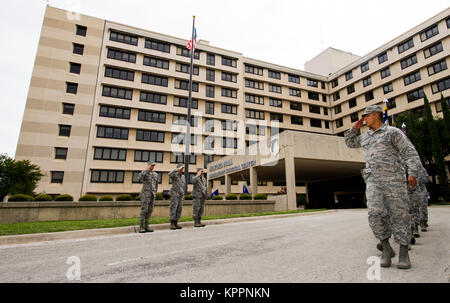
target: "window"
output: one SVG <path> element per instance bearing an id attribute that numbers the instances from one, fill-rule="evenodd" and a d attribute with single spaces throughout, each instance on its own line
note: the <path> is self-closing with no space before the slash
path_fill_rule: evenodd
<path id="1" fill-rule="evenodd" d="M 439 101 L 440 102 L 435 102 L 436 109 L 436 113 L 437 111 L 438 113 L 443 111 L 442 107 L 442 103 Z M 446 97 L 448 98 L 444 99 L 448 106 L 450 107 L 450 97 Z M 450 20 L 449 18 L 448 20 Z"/>
<path id="2" fill-rule="evenodd" d="M 246 110 L 246 118 L 256 119 L 260 120 L 264 120 L 265 118 L 264 112 L 252 110 Z"/>
<path id="3" fill-rule="evenodd" d="M 207 81 L 211 81 L 214 82 L 215 80 L 215 71 L 213 70 L 207 69 L 206 72 L 206 79 Z"/>
<path id="4" fill-rule="evenodd" d="M 142 75 L 141 82 L 153 85 L 168 87 L 168 78 L 166 77 L 162 77 L 154 75 L 148 74 L 143 73 Z"/>
<path id="5" fill-rule="evenodd" d="M 318 106 L 313 105 L 309 105 L 309 112 L 311 113 L 320 114 L 320 107 Z"/>
<path id="6" fill-rule="evenodd" d="M 315 119 L 310 119 L 310 126 L 313 127 L 317 128 L 321 128 L 322 126 L 321 120 Z"/>
<path id="7" fill-rule="evenodd" d="M 414 43 L 412 38 L 411 37 L 408 41 L 401 43 L 403 44 L 398 45 L 398 52 L 399 54 L 404 52 L 405 51 L 413 47 L 414 47 Z"/>
<path id="8" fill-rule="evenodd" d="M 156 40 L 146 39 L 145 42 L 145 48 L 146 48 L 163 52 L 170 53 L 170 44 Z"/>
<path id="9" fill-rule="evenodd" d="M 160 104 L 166 104 L 167 102 L 167 96 L 165 95 L 157 94 L 157 93 L 141 91 L 140 94 L 140 102 L 144 102 Z"/>
<path id="10" fill-rule="evenodd" d="M 257 89 L 264 90 L 264 83 L 262 82 L 257 81 L 253 80 L 245 79 L 245 86 L 251 88 Z"/>
<path id="11" fill-rule="evenodd" d="M 424 97 L 423 92 L 423 88 L 420 88 L 414 91 L 410 91 L 412 92 L 407 93 L 407 98 L 408 102 L 412 102 L 416 100 L 420 99 Z"/>
<path id="12" fill-rule="evenodd" d="M 363 87 L 365 87 L 371 84 L 371 77 L 366 77 L 368 78 L 363 79 Z"/>
<path id="13" fill-rule="evenodd" d="M 340 99 L 340 92 L 339 91 L 334 94 L 333 95 L 334 101 L 336 101 Z"/>
<path id="14" fill-rule="evenodd" d="M 324 89 L 325 89 L 325 84 L 322 80 L 321 82 L 321 88 Z"/>
<path id="15" fill-rule="evenodd" d="M 291 100 L 290 104 L 290 108 L 291 110 L 302 111 L 302 104 L 298 102 L 292 102 Z"/>
<path id="16" fill-rule="evenodd" d="M 249 65 L 245 64 L 245 72 L 257 75 L 263 76 L 263 68 Z"/>
<path id="17" fill-rule="evenodd" d="M 319 98 L 319 94 L 314 92 L 308 92 L 308 98 L 312 100 L 317 100 L 318 102 Z"/>
<path id="18" fill-rule="evenodd" d="M 373 91 L 370 91 L 365 94 L 365 98 L 366 102 L 370 101 L 370 100 L 374 99 Z"/>
<path id="19" fill-rule="evenodd" d="M 215 55 L 213 54 L 208 53 L 207 56 L 206 60 L 206 64 L 209 65 L 214 66 L 215 64 Z"/>
<path id="20" fill-rule="evenodd" d="M 386 52 L 382 54 L 381 53 L 378 57 L 378 61 L 380 65 L 381 64 L 387 61 L 388 59 L 387 53 Z"/>
<path id="21" fill-rule="evenodd" d="M 307 85 L 313 87 L 318 87 L 318 82 L 317 80 L 307 79 Z"/>
<path id="22" fill-rule="evenodd" d="M 447 18 L 446 20 L 447 28 L 450 28 L 450 18 Z"/>
<path id="23" fill-rule="evenodd" d="M 283 115 L 281 114 L 274 113 L 270 113 L 270 120 L 273 121 L 277 121 L 281 123 L 283 122 Z"/>
<path id="24" fill-rule="evenodd" d="M 91 170 L 91 183 L 123 183 L 124 181 L 124 171 L 108 170 Z"/>
<path id="25" fill-rule="evenodd" d="M 177 55 L 178 55 L 190 58 L 191 56 L 191 51 L 184 47 L 177 47 Z M 200 56 L 200 52 L 197 50 L 195 50 L 194 53 L 194 59 L 199 60 Z"/>
<path id="26" fill-rule="evenodd" d="M 360 68 L 361 68 L 361 73 L 365 73 L 364 72 L 369 70 L 369 62 L 365 62 L 367 63 L 362 64 Z"/>
<path id="27" fill-rule="evenodd" d="M 281 73 L 279 72 L 274 71 L 270 70 L 268 70 L 268 77 L 270 78 L 277 79 L 281 79 Z"/>
<path id="28" fill-rule="evenodd" d="M 80 74 L 81 70 L 81 64 L 77 63 L 70 62 L 70 73 Z"/>
<path id="29" fill-rule="evenodd" d="M 126 34 L 118 33 L 120 32 L 111 31 L 110 34 L 110 40 L 118 42 L 132 45 L 137 46 L 138 42 L 138 38 L 139 37 Z"/>
<path id="30" fill-rule="evenodd" d="M 204 139 L 204 149 L 207 150 L 214 150 L 215 142 L 215 138 L 211 136 L 209 136 Z"/>
<path id="31" fill-rule="evenodd" d="M 325 127 L 327 129 L 329 129 L 329 121 L 324 121 Z"/>
<path id="32" fill-rule="evenodd" d="M 138 130 L 140 129 L 136 130 L 136 141 L 142 141 L 155 142 L 164 143 L 165 132 L 154 131 L 144 130 Z"/>
<path id="33" fill-rule="evenodd" d="M 411 56 L 401 61 L 401 65 L 402 69 L 404 69 L 408 67 L 417 63 L 417 59 L 416 55 L 412 55 L 414 56 Z"/>
<path id="34" fill-rule="evenodd" d="M 214 126 L 215 120 L 213 119 L 205 119 L 205 132 L 214 132 Z"/>
<path id="35" fill-rule="evenodd" d="M 206 97 L 214 98 L 215 94 L 215 88 L 214 86 L 206 85 Z"/>
<path id="36" fill-rule="evenodd" d="M 282 93 L 282 89 L 281 86 L 276 85 L 272 84 L 269 84 L 269 92 L 279 93 L 280 94 Z"/>
<path id="37" fill-rule="evenodd" d="M 237 82 L 237 78 L 235 74 L 227 73 L 228 72 L 223 72 L 221 73 L 222 77 L 220 78 L 224 81 L 237 83 L 235 82 Z"/>
<path id="38" fill-rule="evenodd" d="M 327 101 L 327 98 L 325 94 L 322 94 L 322 101 L 325 102 Z"/>
<path id="39" fill-rule="evenodd" d="M 141 183 L 143 182 L 139 182 L 139 176 L 141 172 L 142 171 L 133 171 L 132 174 L 132 183 Z M 158 184 L 162 184 L 162 172 L 156 172 L 158 176 Z"/>
<path id="40" fill-rule="evenodd" d="M 236 131 L 238 126 L 238 122 L 233 120 L 221 120 L 222 130 L 227 131 Z"/>
<path id="41" fill-rule="evenodd" d="M 122 161 L 126 161 L 126 155 L 127 151 L 126 149 L 106 148 L 95 147 L 94 154 L 94 160 L 107 160 Z"/>
<path id="42" fill-rule="evenodd" d="M 269 98 L 269 105 L 273 107 L 276 107 L 281 108 L 282 106 L 282 100 L 279 99 Z"/>
<path id="43" fill-rule="evenodd" d="M 339 79 L 336 79 L 332 81 L 332 88 L 334 88 L 338 86 L 339 85 L 338 80 Z"/>
<path id="44" fill-rule="evenodd" d="M 393 109 L 396 107 L 396 103 L 395 98 L 391 98 L 387 101 L 389 101 L 387 104 L 387 106 L 388 110 Z"/>
<path id="45" fill-rule="evenodd" d="M 172 144 L 186 145 L 185 144 L 186 134 L 184 133 L 172 133 Z M 191 137 L 190 141 L 190 145 L 193 146 L 197 145 L 197 136 L 192 134 Z"/>
<path id="46" fill-rule="evenodd" d="M 346 81 L 348 81 L 353 78 L 353 76 L 352 71 L 350 71 L 345 74 Z"/>
<path id="47" fill-rule="evenodd" d="M 222 65 L 233 67 L 236 67 L 236 64 L 237 60 L 235 59 L 224 57 L 222 55 Z"/>
<path id="48" fill-rule="evenodd" d="M 128 135 L 129 131 L 127 128 L 111 127 L 102 126 L 98 126 L 97 131 L 97 138 L 108 138 L 113 139 L 128 140 Z"/>
<path id="49" fill-rule="evenodd" d="M 352 108 L 357 106 L 357 103 L 356 98 L 352 98 L 354 99 L 349 100 L 349 108 Z"/>
<path id="50" fill-rule="evenodd" d="M 289 88 L 289 94 L 290 96 L 301 97 L 301 90 L 297 89 Z"/>
<path id="51" fill-rule="evenodd" d="M 232 148 L 237 149 L 237 138 L 233 138 L 223 137 L 222 140 L 222 147 L 225 148 Z"/>
<path id="52" fill-rule="evenodd" d="M 214 155 L 208 155 L 204 154 L 204 167 L 207 168 L 207 165 L 212 162 L 214 161 Z"/>
<path id="53" fill-rule="evenodd" d="M 134 81 L 134 71 L 130 71 L 117 68 L 106 67 L 105 70 L 105 77 L 107 77 L 124 80 L 130 81 Z"/>
<path id="54" fill-rule="evenodd" d="M 109 86 L 103 86 L 102 95 L 102 96 L 116 98 L 130 100 L 132 100 L 133 91 L 130 89 L 126 89 Z"/>
<path id="55" fill-rule="evenodd" d="M 250 125 L 246 125 L 246 134 L 251 135 L 257 135 L 264 136 L 266 132 L 266 127 L 262 126 L 252 125 L 248 124 Z"/>
<path id="56" fill-rule="evenodd" d="M 299 125 L 303 125 L 303 117 L 297 116 L 291 116 L 291 124 Z"/>
<path id="57" fill-rule="evenodd" d="M 443 51 L 443 47 L 441 42 L 439 42 L 429 47 L 424 50 L 424 57 L 427 58 L 428 58 L 434 55 Z"/>
<path id="58" fill-rule="evenodd" d="M 182 97 L 174 97 L 174 106 L 187 108 L 188 106 L 188 98 Z M 198 100 L 194 99 L 191 99 L 191 108 L 198 109 Z"/>
<path id="59" fill-rule="evenodd" d="M 328 109 L 325 107 L 323 107 L 324 114 L 323 112 L 324 115 L 328 115 Z"/>
<path id="60" fill-rule="evenodd" d="M 78 84 L 79 83 L 66 82 L 66 93 L 77 94 Z"/>
<path id="61" fill-rule="evenodd" d="M 381 79 L 383 79 L 389 76 L 390 76 L 390 69 L 388 68 L 381 70 L 380 75 L 381 73 Z"/>
<path id="62" fill-rule="evenodd" d="M 63 136 L 70 137 L 71 131 L 71 126 L 69 125 L 63 125 L 59 124 L 58 127 L 59 125 L 59 136 Z"/>
<path id="63" fill-rule="evenodd" d="M 84 51 L 84 45 L 75 43 L 73 43 L 73 53 L 76 54 L 83 55 Z"/>
<path id="64" fill-rule="evenodd" d="M 86 36 L 87 31 L 87 27 L 86 26 L 76 25 L 76 35 L 85 36 Z"/>
<path id="65" fill-rule="evenodd" d="M 51 183 L 63 183 L 64 173 L 63 171 L 51 171 Z"/>
<path id="66" fill-rule="evenodd" d="M 341 118 L 339 119 L 337 119 L 336 122 L 336 128 L 344 127 L 343 126 L 343 119 Z"/>
<path id="67" fill-rule="evenodd" d="M 264 97 L 260 96 L 253 95 L 249 94 L 245 94 L 245 101 L 249 103 L 252 103 L 264 105 Z"/>
<path id="68" fill-rule="evenodd" d="M 358 113 L 353 113 L 352 115 L 351 113 L 350 119 L 351 117 L 351 121 L 352 123 L 357 121 L 359 120 Z"/>
<path id="69" fill-rule="evenodd" d="M 447 70 L 447 65 L 445 59 L 432 65 L 427 67 L 428 73 L 430 76 L 440 72 L 444 70 Z"/>
<path id="70" fill-rule="evenodd" d="M 408 75 L 403 78 L 404 80 L 404 85 L 406 86 L 413 83 L 418 81 L 421 80 L 420 71 L 417 71 L 413 73 Z"/>
<path id="71" fill-rule="evenodd" d="M 144 56 L 143 61 L 143 65 L 159 68 L 168 70 L 169 68 L 169 61 L 161 59 L 151 57 L 147 56 Z M 176 70 L 180 72 L 178 64 Z M 187 67 L 187 72 L 186 70 L 187 74 L 189 69 L 189 64 Z M 198 74 L 198 67 L 197 69 L 197 76 Z M 195 67 L 194 69 L 194 74 L 195 72 Z"/>
<path id="72" fill-rule="evenodd" d="M 190 73 L 190 66 L 189 64 L 185 64 L 177 63 L 176 66 L 176 71 L 188 74 Z M 199 75 L 199 67 L 197 66 L 193 66 L 193 75 Z M 168 60 L 167 62 L 167 70 L 168 68 Z"/>
<path id="73" fill-rule="evenodd" d="M 389 83 L 383 86 L 383 90 L 384 94 L 387 94 L 393 91 L 393 84 L 391 83 Z"/>
<path id="74" fill-rule="evenodd" d="M 132 111 L 128 108 L 123 108 L 108 106 L 100 106 L 100 111 L 99 116 L 106 117 L 124 119 L 130 119 L 130 111 Z"/>
<path id="75" fill-rule="evenodd" d="M 233 114 L 237 114 L 237 106 L 235 105 L 221 104 L 221 111 L 222 113 Z"/>
<path id="76" fill-rule="evenodd" d="M 205 105 L 205 113 L 208 114 L 214 115 L 214 102 L 206 102 Z"/>
<path id="77" fill-rule="evenodd" d="M 160 123 L 165 123 L 166 121 L 166 114 L 164 113 L 150 111 L 144 110 L 139 110 L 138 115 L 138 121 L 142 121 Z"/>
<path id="78" fill-rule="evenodd" d="M 67 159 L 68 148 L 55 147 L 55 159 L 65 159 L 63 160 Z"/>
<path id="79" fill-rule="evenodd" d="M 237 91 L 232 89 L 224 88 L 221 89 L 222 96 L 232 98 L 237 98 Z"/>
<path id="80" fill-rule="evenodd" d="M 171 153 L 170 162 L 171 163 L 185 163 L 185 154 L 183 153 Z M 196 164 L 196 155 L 189 155 L 189 164 Z"/>
<path id="81" fill-rule="evenodd" d="M 63 103 L 63 112 L 61 113 L 65 114 L 72 115 L 74 114 L 74 109 L 75 105 L 73 104 L 67 103 Z"/>
<path id="82" fill-rule="evenodd" d="M 298 76 L 289 74 L 288 77 L 288 81 L 294 83 L 300 84 L 300 77 Z"/>
<path id="83" fill-rule="evenodd" d="M 352 84 L 348 86 L 347 89 L 347 93 L 350 94 L 354 92 L 355 92 L 354 84 Z"/>
<path id="84" fill-rule="evenodd" d="M 110 49 L 109 47 L 107 54 L 107 58 L 133 63 L 136 63 L 136 54 L 134 53 L 126 52 L 113 49 Z M 144 65 L 145 63 L 145 58 L 144 60 Z"/>
<path id="85" fill-rule="evenodd" d="M 341 105 L 337 105 L 335 108 L 335 114 L 338 114 L 342 112 L 342 108 Z"/>
<path id="86" fill-rule="evenodd" d="M 174 114 L 172 118 L 172 123 L 176 125 L 187 125 L 187 116 L 181 115 L 176 115 Z M 198 125 L 198 117 L 192 116 L 191 114 L 191 121 L 190 125 L 193 127 L 197 127 Z"/>
<path id="87" fill-rule="evenodd" d="M 450 88 L 450 77 L 447 77 L 447 78 L 432 84 L 431 86 L 433 94 L 440 92 L 441 92 Z"/>
<path id="88" fill-rule="evenodd" d="M 421 40 L 422 42 L 434 36 L 439 34 L 438 25 L 436 24 L 431 27 L 427 29 L 423 32 L 420 35 Z"/>

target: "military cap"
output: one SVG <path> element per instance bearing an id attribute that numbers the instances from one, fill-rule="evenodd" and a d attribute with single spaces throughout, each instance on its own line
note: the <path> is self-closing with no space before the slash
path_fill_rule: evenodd
<path id="1" fill-rule="evenodd" d="M 197 168 L 197 172 L 202 171 L 203 171 L 203 168 L 199 167 Z"/>
<path id="2" fill-rule="evenodd" d="M 148 165 L 152 166 L 156 165 L 156 163 L 152 161 L 148 161 L 147 164 Z"/>
<path id="3" fill-rule="evenodd" d="M 383 113 L 383 107 L 380 105 L 370 105 L 372 106 L 368 106 L 365 110 L 362 116 L 364 117 L 365 116 L 371 113 L 375 113 L 378 112 Z"/>
<path id="4" fill-rule="evenodd" d="M 176 167 L 177 169 L 182 168 L 184 168 L 184 164 L 180 163 L 176 165 L 178 166 Z"/>

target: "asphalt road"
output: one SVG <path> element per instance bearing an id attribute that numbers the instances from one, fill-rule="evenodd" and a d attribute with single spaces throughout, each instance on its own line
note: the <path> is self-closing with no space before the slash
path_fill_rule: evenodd
<path id="1" fill-rule="evenodd" d="M 382 268 L 378 280 L 367 280 L 368 269 L 373 267 L 374 263 L 368 264 L 367 259 L 372 256 L 381 256 L 367 222 L 367 210 L 342 210 L 332 213 L 215 225 L 202 228 L 186 228 L 175 231 L 166 230 L 143 234 L 130 234 L 84 239 L 4 246 L 0 246 L 0 282 L 175 282 L 202 283 L 217 282 L 221 283 L 240 282 L 365 282 L 369 283 L 392 282 L 450 282 L 450 207 L 429 207 L 429 232 L 423 232 L 410 252 L 412 268 L 408 270 L 397 270 L 398 254 L 398 245 L 391 243 L 397 253 L 391 268 Z M 80 280 L 70 281 L 68 277 L 77 279 L 74 260 L 79 260 Z"/>

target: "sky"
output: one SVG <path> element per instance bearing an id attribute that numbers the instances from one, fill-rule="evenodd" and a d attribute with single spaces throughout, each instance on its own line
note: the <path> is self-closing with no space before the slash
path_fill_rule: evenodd
<path id="1" fill-rule="evenodd" d="M 449 7 L 449 0 L 313 0 L 228 0 L 224 1 L 214 0 L 21 0 L 1 0 L 0 21 L 0 90 L 2 94 L 0 101 L 0 154 L 4 153 L 13 158 L 15 154 L 45 10 L 48 1 L 51 6 L 189 40 L 192 28 L 192 15 L 196 15 L 197 38 L 210 41 L 210 45 L 241 53 L 245 56 L 256 59 L 297 69 L 304 70 L 304 64 L 329 46 L 361 56 L 365 55 Z"/>

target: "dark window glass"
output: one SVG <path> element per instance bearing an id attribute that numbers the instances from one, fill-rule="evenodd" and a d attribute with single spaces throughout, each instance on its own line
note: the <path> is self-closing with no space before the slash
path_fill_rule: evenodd
<path id="1" fill-rule="evenodd" d="M 308 92 L 308 98 L 312 100 L 316 100 L 319 101 L 319 94 L 315 92 Z"/>
<path id="2" fill-rule="evenodd" d="M 124 80 L 130 81 L 134 81 L 134 71 L 130 71 L 117 68 L 106 67 L 105 70 L 105 77 L 107 77 Z"/>
<path id="3" fill-rule="evenodd" d="M 254 74 L 256 75 L 263 76 L 263 68 L 250 65 L 245 64 L 245 72 L 248 73 Z"/>
<path id="4" fill-rule="evenodd" d="M 85 36 L 86 36 L 87 31 L 87 27 L 86 26 L 76 25 L 76 35 Z"/>
<path id="5" fill-rule="evenodd" d="M 165 123 L 166 121 L 166 114 L 164 113 L 149 111 L 143 110 L 139 110 L 138 115 L 138 121 L 143 121 L 161 123 Z"/>
<path id="6" fill-rule="evenodd" d="M 109 127 L 102 126 L 98 126 L 97 131 L 97 137 L 100 138 L 108 138 L 115 139 L 128 140 L 128 135 L 129 131 L 127 128 Z"/>
<path id="7" fill-rule="evenodd" d="M 73 53 L 76 54 L 83 55 L 84 51 L 84 45 L 75 43 L 73 43 Z"/>
<path id="8" fill-rule="evenodd" d="M 311 113 L 320 114 L 320 108 L 319 106 L 309 105 L 309 112 Z"/>
<path id="9" fill-rule="evenodd" d="M 65 159 L 67 158 L 68 148 L 64 148 L 56 147 L 55 150 L 55 159 Z"/>
<path id="10" fill-rule="evenodd" d="M 320 128 L 322 127 L 322 123 L 321 122 L 323 121 L 316 119 L 310 119 L 310 125 L 311 127 Z"/>
<path id="11" fill-rule="evenodd" d="M 123 108 L 108 106 L 103 106 L 103 104 L 100 108 L 99 116 L 114 118 L 125 119 L 130 119 L 130 111 L 132 111 L 128 108 Z"/>
<path id="12" fill-rule="evenodd" d="M 351 70 L 349 73 L 348 71 L 345 75 L 346 81 L 347 81 L 353 78 L 353 75 Z"/>
<path id="13" fill-rule="evenodd" d="M 431 27 L 427 29 L 423 32 L 420 35 L 421 40 L 422 42 L 434 36 L 439 34 L 438 25 L 436 24 Z"/>
<path id="14" fill-rule="evenodd" d="M 268 77 L 271 78 L 277 79 L 281 79 L 281 73 L 279 72 L 274 71 L 270 70 L 268 72 Z"/>
<path id="15" fill-rule="evenodd" d="M 64 173 L 63 171 L 51 171 L 51 183 L 63 183 Z"/>
<path id="16" fill-rule="evenodd" d="M 206 102 L 205 107 L 205 113 L 208 114 L 214 115 L 214 103 L 212 102 Z"/>
<path id="17" fill-rule="evenodd" d="M 92 170 L 91 173 L 91 183 L 123 183 L 124 181 L 124 171 L 108 170 Z"/>
<path id="18" fill-rule="evenodd" d="M 379 64 L 381 64 L 387 61 L 388 59 L 387 53 L 384 53 L 378 56 L 378 60 Z"/>
<path id="19" fill-rule="evenodd" d="M 237 82 L 237 78 L 235 74 L 233 74 L 225 72 L 222 71 L 221 76 L 222 74 L 222 78 L 220 78 L 224 81 L 231 82 Z"/>
<path id="20" fill-rule="evenodd" d="M 69 125 L 59 125 L 59 136 L 65 136 L 70 137 L 71 131 L 71 126 Z"/>
<path id="21" fill-rule="evenodd" d="M 282 106 L 282 100 L 279 99 L 269 98 L 269 105 L 273 107 L 277 107 L 281 108 Z"/>
<path id="22" fill-rule="evenodd" d="M 349 117 L 351 117 L 351 121 L 352 123 L 357 121 L 359 120 L 358 113 L 354 113 Z"/>
<path id="23" fill-rule="evenodd" d="M 213 70 L 207 69 L 206 72 L 206 79 L 207 81 L 211 81 L 214 82 L 215 80 L 215 71 Z"/>
<path id="24" fill-rule="evenodd" d="M 237 147 L 237 138 L 233 138 L 223 137 L 222 140 L 222 147 L 225 148 L 232 148 L 236 149 Z"/>
<path id="25" fill-rule="evenodd" d="M 136 36 L 129 35 L 113 31 L 111 31 L 110 34 L 110 40 L 118 42 L 132 45 L 137 46 L 138 42 L 138 37 Z"/>
<path id="26" fill-rule="evenodd" d="M 252 110 L 246 110 L 246 118 L 257 119 L 262 120 L 266 119 L 265 118 L 264 112 Z"/>
<path id="27" fill-rule="evenodd" d="M 146 39 L 145 42 L 145 48 L 151 49 L 163 52 L 170 53 L 170 44 L 159 41 L 148 39 Z"/>
<path id="28" fill-rule="evenodd" d="M 77 63 L 70 62 L 70 73 L 73 73 L 80 74 L 81 70 L 81 64 Z"/>
<path id="29" fill-rule="evenodd" d="M 159 151 L 151 151 L 139 150 L 135 150 L 135 154 L 134 159 L 135 162 L 146 162 L 151 161 L 149 162 L 163 163 L 163 159 L 164 153 Z"/>
<path id="30" fill-rule="evenodd" d="M 424 57 L 427 58 L 428 58 L 434 55 L 443 51 L 443 47 L 441 42 L 439 42 L 429 47 L 424 50 Z"/>
<path id="31" fill-rule="evenodd" d="M 354 84 L 350 85 L 347 87 L 347 93 L 350 94 L 354 92 L 355 92 Z"/>
<path id="32" fill-rule="evenodd" d="M 290 96 L 301 97 L 301 90 L 299 89 L 289 88 L 289 94 Z"/>
<path id="33" fill-rule="evenodd" d="M 299 125 L 303 125 L 303 117 L 297 116 L 291 116 L 291 124 Z"/>
<path id="34" fill-rule="evenodd" d="M 412 102 L 416 100 L 420 99 L 424 97 L 423 94 L 423 88 L 421 88 L 414 91 L 410 92 L 407 94 L 407 98 L 408 102 Z"/>
<path id="35" fill-rule="evenodd" d="M 168 78 L 166 77 L 161 77 L 149 74 L 144 74 L 143 72 L 141 82 L 153 85 L 168 87 Z"/>
<path id="36" fill-rule="evenodd" d="M 183 47 L 177 47 L 177 55 L 178 55 L 190 58 L 191 57 L 191 53 L 187 48 Z M 194 53 L 194 59 L 197 59 L 197 61 L 200 57 L 200 52 L 197 50 L 195 50 Z"/>
<path id="37" fill-rule="evenodd" d="M 413 73 L 408 75 L 403 78 L 404 80 L 404 85 L 406 86 L 413 83 L 418 81 L 421 80 L 420 71 L 417 71 Z"/>
<path id="38" fill-rule="evenodd" d="M 288 81 L 294 83 L 300 84 L 300 77 L 295 75 L 288 75 Z"/>
<path id="39" fill-rule="evenodd" d="M 208 52 L 207 57 L 207 61 L 205 62 L 209 65 L 214 66 L 215 64 L 215 55 L 213 54 L 209 54 Z"/>
<path id="40" fill-rule="evenodd" d="M 445 59 L 432 65 L 427 67 L 428 73 L 430 76 L 440 72 L 444 70 L 447 70 L 447 65 Z"/>
<path id="41" fill-rule="evenodd" d="M 442 105 L 441 101 L 437 101 L 439 102 L 435 102 L 436 112 L 438 112 L 438 113 L 443 111 L 442 106 Z M 450 97 L 448 97 L 444 99 L 448 106 L 450 107 Z M 449 18 L 448 20 L 450 20 Z"/>
<path id="42" fill-rule="evenodd" d="M 225 57 L 222 56 L 222 65 L 233 67 L 236 67 L 236 61 L 238 60 L 234 59 Z"/>
<path id="43" fill-rule="evenodd" d="M 138 130 L 140 129 L 136 130 L 136 141 L 142 141 L 157 142 L 164 143 L 164 139 L 165 133 L 163 132 L 154 131 L 142 130 Z"/>
<path id="44" fill-rule="evenodd" d="M 279 93 L 280 94 L 282 93 L 282 89 L 281 86 L 276 85 L 272 84 L 269 84 L 269 92 Z"/>
<path id="45" fill-rule="evenodd" d="M 128 100 L 132 100 L 132 96 L 133 92 L 131 89 L 125 89 L 116 87 L 108 86 L 103 86 L 102 95 L 102 96 L 116 98 L 124 99 Z"/>
<path id="46" fill-rule="evenodd" d="M 370 101 L 370 100 L 374 99 L 373 91 L 370 91 L 365 94 L 365 98 L 366 102 Z"/>
<path id="47" fill-rule="evenodd" d="M 151 92 L 147 92 L 141 91 L 140 94 L 140 101 L 142 102 L 146 102 L 160 104 L 166 104 L 167 102 L 167 96 Z"/>
<path id="48" fill-rule="evenodd" d="M 64 103 L 63 104 L 63 114 L 73 115 L 74 113 L 74 109 L 75 105 L 74 104 Z"/>
<path id="49" fill-rule="evenodd" d="M 237 98 L 237 91 L 232 89 L 224 88 L 221 89 L 222 94 L 221 95 L 225 97 L 233 98 Z"/>
<path id="50" fill-rule="evenodd" d="M 107 58 L 133 63 L 136 63 L 136 54 L 134 53 L 126 52 L 113 49 L 110 49 L 109 47 L 107 54 Z"/>
<path id="51" fill-rule="evenodd" d="M 249 94 L 245 94 L 245 98 L 246 102 L 251 103 L 264 105 L 264 97 L 262 96 L 253 95 Z"/>
<path id="52" fill-rule="evenodd" d="M 431 85 L 433 94 L 435 94 L 439 92 L 441 92 L 450 88 L 450 77 L 447 78 L 434 83 Z"/>
<path id="53" fill-rule="evenodd" d="M 66 93 L 77 94 L 78 84 L 79 83 L 66 82 Z"/>
<path id="54" fill-rule="evenodd" d="M 337 119 L 336 122 L 336 128 L 339 128 L 343 126 L 343 119 L 341 118 L 339 119 Z"/>
<path id="55" fill-rule="evenodd" d="M 363 80 L 363 87 L 365 87 L 371 84 L 371 79 L 372 78 L 368 77 L 364 79 Z"/>
<path id="56" fill-rule="evenodd" d="M 339 79 L 336 79 L 332 81 L 332 88 L 334 88 L 338 86 L 339 85 L 338 80 Z"/>
<path id="57" fill-rule="evenodd" d="M 395 98 L 391 98 L 387 101 L 389 101 L 387 104 L 387 106 L 388 110 L 392 109 L 396 107 L 396 103 Z"/>
<path id="58" fill-rule="evenodd" d="M 176 71 L 188 74 L 190 73 L 190 64 L 185 64 L 177 63 L 176 66 Z M 197 66 L 193 66 L 193 75 L 199 75 L 199 67 Z M 167 70 L 168 68 L 168 60 L 167 62 Z"/>
<path id="59" fill-rule="evenodd" d="M 302 111 L 302 104 L 298 102 L 290 102 L 290 109 L 293 110 Z"/>
<path id="60" fill-rule="evenodd" d="M 184 107 L 187 108 L 188 106 L 188 98 L 180 97 L 175 97 L 174 100 L 174 106 L 180 107 Z M 198 100 L 194 99 L 192 99 L 191 102 L 191 108 L 199 109 L 198 108 Z"/>
<path id="61" fill-rule="evenodd" d="M 389 83 L 383 86 L 383 90 L 384 94 L 385 94 L 389 93 L 393 91 L 393 84 L 391 83 Z"/>
<path id="62" fill-rule="evenodd" d="M 274 113 L 270 113 L 270 120 L 273 121 L 277 121 L 282 123 L 283 121 L 283 115 L 281 114 Z"/>
<path id="63" fill-rule="evenodd" d="M 307 85 L 313 87 L 318 87 L 318 81 L 316 80 L 311 79 L 307 79 Z"/>
<path id="64" fill-rule="evenodd" d="M 414 56 L 411 56 L 401 61 L 401 65 L 402 69 L 404 69 L 408 67 L 417 63 L 417 59 L 416 55 L 412 55 Z"/>
<path id="65" fill-rule="evenodd" d="M 122 161 L 126 161 L 126 156 L 127 150 L 125 149 L 105 148 L 95 147 L 94 154 L 94 160 L 107 160 Z"/>
<path id="66" fill-rule="evenodd" d="M 381 70 L 380 75 L 381 73 L 381 79 L 383 79 L 389 76 L 390 76 L 390 69 L 388 68 Z"/>
<path id="67" fill-rule="evenodd" d="M 215 87 L 213 86 L 206 85 L 206 97 L 214 98 L 215 94 Z"/>
<path id="68" fill-rule="evenodd" d="M 402 53 L 407 50 L 413 47 L 414 47 L 413 39 L 411 37 L 408 41 L 401 43 L 403 44 L 398 45 L 398 52 L 399 54 Z"/>
<path id="69" fill-rule="evenodd" d="M 342 108 L 341 105 L 337 105 L 335 108 L 335 114 L 338 114 L 342 112 Z"/>
<path id="70" fill-rule="evenodd" d="M 369 70 L 369 63 L 367 62 L 361 65 L 361 73 L 363 73 L 368 70 Z"/>
<path id="71" fill-rule="evenodd" d="M 223 104 L 221 104 L 221 111 L 222 113 L 233 114 L 237 114 L 237 106 L 233 105 Z"/>

